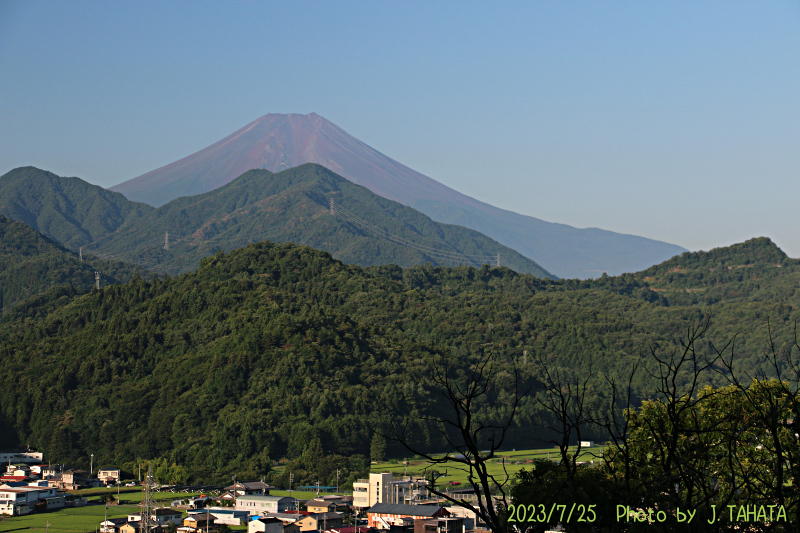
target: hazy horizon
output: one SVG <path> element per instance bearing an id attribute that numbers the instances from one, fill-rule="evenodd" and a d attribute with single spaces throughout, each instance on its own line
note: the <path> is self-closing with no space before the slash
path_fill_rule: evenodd
<path id="1" fill-rule="evenodd" d="M 500 10 L 479 3 L 327 4 L 102 3 L 61 4 L 10 0 L 0 5 L 0 174 L 26 164 L 109 187 L 188 156 L 268 113 L 318 113 L 376 150 L 460 192 L 492 205 L 552 222 L 632 234 L 704 250 L 766 235 L 792 257 L 800 257 L 797 169 L 800 164 L 800 5 L 785 0 L 766 5 L 756 2 L 567 4 L 508 3 Z"/>

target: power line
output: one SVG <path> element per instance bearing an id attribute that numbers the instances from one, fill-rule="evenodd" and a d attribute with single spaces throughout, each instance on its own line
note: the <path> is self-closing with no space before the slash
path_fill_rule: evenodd
<path id="1" fill-rule="evenodd" d="M 333 216 L 338 216 L 347 222 L 382 239 L 398 245 L 411 248 L 440 261 L 469 265 L 479 267 L 484 264 L 488 264 L 506 267 L 518 273 L 523 272 L 520 268 L 499 253 L 495 255 L 482 255 L 468 254 L 452 250 L 447 250 L 414 242 L 377 226 L 363 219 L 351 211 L 334 202 L 334 198 L 330 197 L 328 212 Z M 169 245 L 174 246 L 198 239 L 193 235 L 175 236 L 165 231 L 163 249 L 169 252 Z M 90 252 L 101 259 L 106 260 L 130 261 L 130 254 L 125 252 L 113 253 L 104 253 L 97 251 Z M 203 241 L 197 245 L 207 245 L 216 240 L 229 238 L 221 235 Z M 141 266 L 147 267 L 161 264 L 157 261 L 136 261 Z M 103 239 L 113 234 L 108 234 L 93 242 L 84 247 L 94 247 Z M 157 246 L 144 247 L 155 251 Z"/>
<path id="2" fill-rule="evenodd" d="M 446 250 L 416 243 L 405 238 L 391 233 L 364 220 L 351 211 L 339 205 L 335 205 L 335 214 L 347 221 L 384 239 L 397 244 L 415 249 L 421 252 L 438 258 L 455 262 L 465 262 L 479 266 L 483 264 L 493 264 L 505 266 L 515 271 L 520 272 L 511 263 L 503 259 L 499 253 L 495 256 L 483 256 L 467 254 L 450 250 Z M 334 214 L 334 204 L 331 198 L 331 213 Z"/>

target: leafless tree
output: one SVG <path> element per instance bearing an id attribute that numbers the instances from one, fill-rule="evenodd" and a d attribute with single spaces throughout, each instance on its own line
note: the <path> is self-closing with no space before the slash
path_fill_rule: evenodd
<path id="1" fill-rule="evenodd" d="M 498 375 L 498 368 L 501 364 L 495 355 L 490 354 L 482 357 L 465 376 L 458 376 L 454 369 L 435 365 L 432 370 L 432 380 L 444 399 L 439 411 L 447 414 L 439 416 L 423 416 L 422 420 L 433 425 L 447 447 L 445 455 L 428 453 L 413 444 L 416 440 L 410 432 L 408 424 L 395 424 L 391 437 L 412 453 L 425 459 L 431 466 L 442 465 L 464 471 L 476 497 L 475 502 L 430 487 L 432 493 L 456 505 L 471 510 L 494 533 L 506 532 L 502 513 L 507 506 L 507 487 L 510 477 L 503 465 L 503 476 L 496 476 L 489 471 L 489 463 L 502 446 L 511 427 L 522 395 L 519 389 L 519 374 L 513 362 L 509 362 L 513 383 L 508 391 L 511 395 L 501 420 L 489 420 L 478 414 L 480 403 L 496 395 L 501 387 L 505 389 L 507 384 L 501 384 Z"/>

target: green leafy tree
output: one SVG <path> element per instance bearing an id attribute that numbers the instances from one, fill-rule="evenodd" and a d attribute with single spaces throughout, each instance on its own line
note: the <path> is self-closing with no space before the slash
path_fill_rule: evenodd
<path id="1" fill-rule="evenodd" d="M 375 433 L 372 439 L 370 449 L 370 456 L 371 460 L 379 462 L 385 460 L 386 450 L 386 440 L 381 434 Z"/>

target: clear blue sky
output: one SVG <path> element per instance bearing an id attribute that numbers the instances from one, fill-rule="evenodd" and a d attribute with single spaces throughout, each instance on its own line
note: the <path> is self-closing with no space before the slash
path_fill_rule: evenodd
<path id="1" fill-rule="evenodd" d="M 2 0 L 0 4 L 0 173 L 29 164 L 107 187 L 194 153 L 266 113 L 316 112 L 383 153 L 455 189 L 492 204 L 550 221 L 641 235 L 696 249 L 708 249 L 766 234 L 794 258 L 800 256 L 800 1 L 758 1 L 508 2 L 492 5 L 487 2 L 144 2 Z"/>

